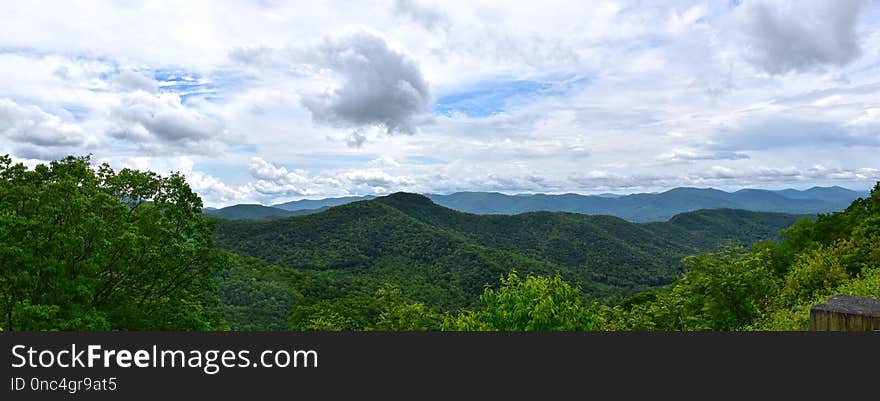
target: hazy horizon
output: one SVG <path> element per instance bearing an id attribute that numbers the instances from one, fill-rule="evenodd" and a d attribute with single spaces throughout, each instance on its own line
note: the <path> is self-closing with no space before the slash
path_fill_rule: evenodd
<path id="1" fill-rule="evenodd" d="M 657 194 L 670 191 L 676 189 L 703 189 L 716 190 L 731 193 L 741 190 L 747 190 L 754 189 L 770 191 L 778 191 L 791 190 L 804 191 L 815 188 L 832 188 L 837 187 L 846 190 L 861 193 L 865 193 L 869 192 L 871 188 L 859 189 L 850 188 L 839 186 L 814 186 L 805 188 L 756 188 L 746 187 L 729 190 L 711 187 L 675 187 L 660 191 L 644 192 L 620 193 L 586 193 L 564 192 L 560 193 L 538 192 L 527 193 L 523 192 L 519 193 L 508 193 L 497 191 L 459 191 L 444 193 L 412 192 L 410 191 L 398 191 L 380 194 L 356 194 L 336 196 L 303 198 L 293 198 L 289 200 L 270 203 L 260 203 L 256 202 L 248 203 L 220 204 L 213 204 L 205 203 L 205 207 L 217 208 L 218 209 L 231 206 L 244 205 L 252 205 L 273 206 L 291 202 L 304 201 L 318 201 L 327 199 L 342 198 L 357 198 L 369 196 L 379 197 L 401 192 L 415 193 L 425 196 L 435 195 L 446 196 L 461 193 L 485 193 L 500 194 L 510 196 L 551 195 L 569 195 L 592 196 L 613 195 L 619 197 L 643 194 Z"/>

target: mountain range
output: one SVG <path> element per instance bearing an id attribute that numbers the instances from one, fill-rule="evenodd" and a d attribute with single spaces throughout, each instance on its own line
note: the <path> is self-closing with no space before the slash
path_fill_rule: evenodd
<path id="1" fill-rule="evenodd" d="M 826 213 L 843 210 L 855 199 L 866 196 L 868 192 L 861 192 L 836 186 L 832 187 L 815 187 L 805 190 L 786 189 L 781 190 L 744 189 L 729 193 L 718 189 L 681 187 L 658 193 L 647 193 L 627 195 L 534 194 L 510 195 L 494 192 L 460 192 L 447 195 L 429 194 L 424 195 L 438 205 L 459 211 L 477 214 L 499 214 L 512 215 L 536 211 L 555 211 L 594 215 L 611 215 L 633 222 L 665 221 L 680 213 L 704 209 L 715 209 L 722 208 L 798 214 Z M 300 200 L 268 206 L 256 205 L 237 205 L 204 212 L 217 217 L 235 220 L 255 220 L 313 213 L 352 202 L 375 199 L 372 195 L 310 200 Z"/>
<path id="2" fill-rule="evenodd" d="M 512 271 L 560 276 L 581 287 L 589 297 L 615 298 L 669 283 L 681 274 L 683 267 L 680 261 L 684 256 L 713 250 L 725 241 L 745 245 L 761 240 L 777 238 L 779 231 L 803 217 L 798 215 L 727 209 L 703 210 L 679 214 L 665 222 L 634 223 L 612 216 L 541 211 L 510 215 L 479 215 L 456 211 L 436 204 L 421 194 L 397 193 L 333 207 L 319 213 L 260 221 L 218 220 L 215 236 L 217 245 L 230 252 L 232 269 L 217 281 L 221 294 L 234 327 L 284 327 L 285 312 L 294 306 L 330 308 L 343 314 L 356 309 L 364 299 L 369 299 L 387 282 L 399 287 L 406 296 L 446 312 L 472 306 L 487 285 L 496 286 L 500 277 Z M 262 326 L 255 326 L 255 310 L 271 311 Z M 258 297 L 248 294 L 273 294 Z"/>

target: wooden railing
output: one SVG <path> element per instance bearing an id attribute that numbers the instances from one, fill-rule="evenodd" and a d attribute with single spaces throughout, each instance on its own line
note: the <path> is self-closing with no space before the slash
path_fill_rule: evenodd
<path id="1" fill-rule="evenodd" d="M 809 326 L 809 330 L 814 331 L 867 331 L 880 330 L 880 298 L 876 298 L 845 295 L 835 295 L 828 302 L 815 305 L 811 308 Z"/>

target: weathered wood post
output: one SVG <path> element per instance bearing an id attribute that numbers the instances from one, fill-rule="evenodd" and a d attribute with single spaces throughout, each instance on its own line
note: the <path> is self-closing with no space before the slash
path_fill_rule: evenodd
<path id="1" fill-rule="evenodd" d="M 865 331 L 880 330 L 880 298 L 876 298 L 845 295 L 835 295 L 828 302 L 815 305 L 810 310 L 809 330 L 814 331 Z"/>

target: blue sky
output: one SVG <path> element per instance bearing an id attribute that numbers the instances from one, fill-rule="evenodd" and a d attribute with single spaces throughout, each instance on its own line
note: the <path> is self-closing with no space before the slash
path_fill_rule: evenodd
<path id="1" fill-rule="evenodd" d="M 487 82 L 480 82 L 468 85 L 461 90 L 441 95 L 437 99 L 432 111 L 437 114 L 446 115 L 462 114 L 469 117 L 485 117 L 504 112 L 509 108 L 514 107 L 518 104 L 526 104 L 532 102 L 541 97 L 559 95 L 563 93 L 553 82 L 532 80 L 498 80 Z"/>
<path id="2" fill-rule="evenodd" d="M 274 203 L 297 199 L 410 191 L 429 193 L 492 191 L 511 193 L 623 193 L 661 191 L 676 186 L 776 189 L 834 185 L 865 190 L 880 178 L 880 4 L 868 1 L 775 0 L 646 2 L 621 0 L 525 2 L 397 0 L 333 1 L 315 3 L 231 1 L 221 4 L 199 0 L 190 2 L 106 3 L 96 6 L 71 6 L 66 2 L 3 2 L 0 15 L 14 15 L 0 29 L 0 153 L 31 165 L 69 154 L 93 154 L 96 161 L 161 172 L 181 171 L 210 206 L 249 202 Z"/>

